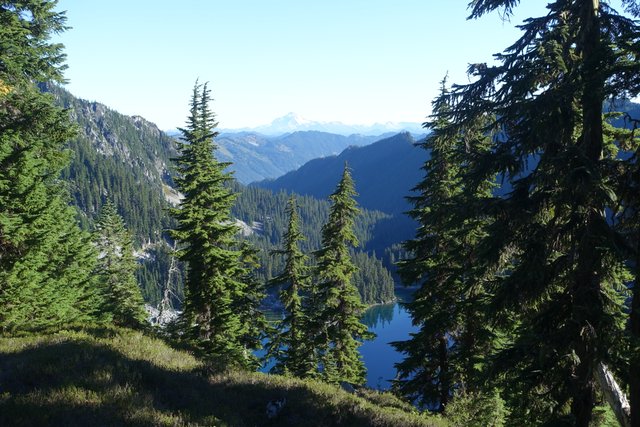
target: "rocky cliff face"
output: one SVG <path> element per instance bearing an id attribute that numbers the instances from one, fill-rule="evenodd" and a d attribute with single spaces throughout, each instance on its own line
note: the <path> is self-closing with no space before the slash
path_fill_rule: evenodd
<path id="1" fill-rule="evenodd" d="M 166 189 L 171 187 L 170 169 L 171 165 L 170 158 L 176 155 L 174 140 L 163 132 L 154 124 L 139 116 L 127 116 L 110 109 L 105 105 L 76 98 L 65 90 L 55 86 L 47 86 L 43 89 L 50 92 L 61 106 L 68 109 L 71 118 L 78 126 L 78 136 L 68 144 L 72 154 L 71 165 L 63 172 L 63 178 L 69 182 L 69 189 L 75 203 L 84 214 L 83 221 L 88 227 L 107 198 L 112 198 L 138 243 L 161 240 L 161 230 L 168 226 L 170 220 L 166 210 L 169 206 L 165 194 L 171 194 Z"/>
<path id="2" fill-rule="evenodd" d="M 170 170 L 172 157 L 176 156 L 175 141 L 163 132 L 154 124 L 138 116 L 127 116 L 110 109 L 105 105 L 76 98 L 65 90 L 54 86 L 42 86 L 43 90 L 52 93 L 58 104 L 69 110 L 70 117 L 77 125 L 77 137 L 68 143 L 71 159 L 69 166 L 63 171 L 62 178 L 66 183 L 73 202 L 79 209 L 79 218 L 84 228 L 89 229 L 107 198 L 113 200 L 135 240 L 140 267 L 137 272 L 139 283 L 146 301 L 156 304 L 161 296 L 161 286 L 168 282 L 167 274 L 170 257 L 163 232 L 172 225 L 168 212 L 170 202 L 177 203 L 180 196 L 173 190 Z"/>

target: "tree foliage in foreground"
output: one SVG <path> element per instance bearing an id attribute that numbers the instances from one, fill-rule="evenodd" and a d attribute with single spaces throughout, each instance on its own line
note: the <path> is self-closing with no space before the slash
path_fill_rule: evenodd
<path id="1" fill-rule="evenodd" d="M 356 269 L 351 259 L 349 248 L 359 244 L 353 231 L 354 221 L 358 211 L 354 197 L 356 193 L 349 169 L 345 166 L 342 177 L 335 191 L 329 198 L 332 202 L 327 223 L 322 227 L 322 247 L 317 253 L 316 277 L 314 281 L 309 312 L 313 315 L 310 326 L 316 335 L 316 347 L 320 354 L 321 375 L 324 380 L 331 382 L 345 381 L 350 383 L 361 384 L 365 382 L 365 368 L 358 350 L 362 340 L 372 338 L 366 326 L 359 321 L 365 307 L 352 281 L 352 276 Z"/>
<path id="2" fill-rule="evenodd" d="M 434 100 L 431 121 L 426 123 L 433 131 L 419 147 L 430 152 L 430 158 L 423 166 L 425 177 L 414 189 L 418 194 L 410 198 L 414 205 L 410 215 L 420 224 L 415 238 L 405 243 L 405 248 L 412 255 L 399 263 L 399 273 L 406 284 L 420 284 L 413 300 L 405 305 L 419 331 L 411 334 L 411 340 L 392 343 L 400 351 L 406 355 L 405 359 L 397 364 L 398 376 L 394 384 L 396 391 L 438 412 L 444 412 L 453 396 L 477 390 L 477 366 L 487 354 L 491 343 L 482 302 L 485 295 L 481 281 L 473 267 L 475 262 L 474 247 L 484 234 L 482 227 L 486 221 L 483 215 L 473 216 L 480 201 L 491 194 L 492 180 L 482 180 L 477 183 L 463 182 L 463 174 L 469 167 L 472 154 L 485 152 L 490 141 L 484 134 L 481 125 L 487 121 L 468 125 L 462 132 L 450 136 L 446 131 L 450 123 L 445 116 L 451 111 L 446 79 L 442 83 L 440 96 Z"/>
<path id="3" fill-rule="evenodd" d="M 605 138 L 602 110 L 605 100 L 637 96 L 640 91 L 640 33 L 637 23 L 616 12 L 608 1 L 577 0 L 549 2 L 545 16 L 527 19 L 520 27 L 523 35 L 496 58 L 496 65 L 473 64 L 469 67 L 472 83 L 454 86 L 450 98 L 450 110 L 441 116 L 449 123 L 441 131 L 451 139 L 465 132 L 469 125 L 490 117 L 482 131 L 493 140 L 487 151 L 474 153 L 463 178 L 467 184 L 498 175 L 500 187 L 482 201 L 480 210 L 489 220 L 473 251 L 475 274 L 482 279 L 487 317 L 502 336 L 489 365 L 484 367 L 489 379 L 502 389 L 513 425 L 536 425 L 558 423 L 587 427 L 592 420 L 599 390 L 594 373 L 601 362 L 614 368 L 622 379 L 629 378 L 626 359 L 633 354 L 627 347 L 626 332 L 628 283 L 631 278 L 627 269 L 637 255 L 637 233 L 621 234 L 618 226 L 626 216 L 637 214 L 632 208 L 622 215 L 621 203 L 633 204 L 633 198 L 622 199 L 620 188 L 636 185 L 637 156 L 627 162 L 617 155 L 620 148 L 628 150 L 619 138 Z M 477 0 L 469 3 L 472 19 L 501 8 L 508 16 L 519 2 L 511 0 Z M 638 389 L 631 386 L 632 411 L 638 416 Z M 629 0 L 623 4 L 637 12 L 638 2 Z"/>
<path id="4" fill-rule="evenodd" d="M 98 266 L 97 271 L 105 297 L 105 304 L 103 311 L 111 314 L 116 325 L 130 327 L 140 327 L 145 324 L 147 315 L 144 309 L 144 304 L 139 286 L 136 279 L 135 272 L 138 267 L 133 252 L 133 244 L 131 235 L 126 228 L 123 220 L 112 201 L 107 200 L 102 209 L 96 224 L 93 240 L 98 253 Z"/>
<path id="5" fill-rule="evenodd" d="M 75 211 L 67 205 L 68 196 L 58 178 L 68 161 L 68 153 L 64 150 L 65 142 L 75 134 L 67 113 L 53 105 L 52 98 L 38 91 L 35 83 L 50 81 L 62 82 L 63 60 L 62 45 L 49 42 L 50 35 L 64 30 L 65 16 L 55 11 L 55 1 L 4 1 L 0 6 L 0 164 L 0 330 L 7 330 L 57 327 L 65 323 L 97 320 L 102 301 L 91 273 L 94 269 L 96 257 L 86 233 L 81 232 L 75 221 Z"/>
<path id="6" fill-rule="evenodd" d="M 191 341 L 206 359 L 221 368 L 233 366 L 248 367 L 257 363 L 252 351 L 257 345 L 254 323 L 261 314 L 254 312 L 255 301 L 254 290 L 255 282 L 246 280 L 249 274 L 245 263 L 248 253 L 240 248 L 236 239 L 237 227 L 229 214 L 235 196 L 225 185 L 232 177 L 224 171 L 227 164 L 218 162 L 213 154 L 216 147 L 214 139 L 217 134 L 214 130 L 217 125 L 213 112 L 209 108 L 210 92 L 206 85 L 195 84 L 190 104 L 190 112 L 178 146 L 180 155 L 176 160 L 178 175 L 176 182 L 179 190 L 184 196 L 179 206 L 171 211 L 178 225 L 170 232 L 179 244 L 179 259 L 186 263 L 184 312 L 182 318 L 185 338 Z"/>
<path id="7" fill-rule="evenodd" d="M 284 309 L 284 319 L 278 324 L 276 332 L 270 344 L 270 353 L 276 361 L 272 370 L 277 373 L 291 374 L 302 378 L 313 375 L 315 368 L 313 364 L 315 350 L 310 339 L 309 316 L 306 298 L 310 289 L 311 274 L 307 255 L 299 248 L 300 242 L 304 240 L 301 230 L 299 215 L 295 197 L 291 196 L 286 207 L 289 218 L 288 226 L 283 238 L 283 248 L 272 251 L 272 255 L 279 255 L 285 258 L 285 266 L 281 274 L 271 279 L 269 285 L 274 286 L 281 286 L 279 295 Z"/>
<path id="8" fill-rule="evenodd" d="M 283 191 L 274 193 L 270 190 L 252 186 L 247 187 L 234 183 L 231 187 L 239 194 L 232 209 L 232 215 L 248 224 L 257 226 L 259 230 L 246 238 L 259 249 L 261 267 L 258 277 L 268 280 L 280 274 L 284 269 L 284 258 L 270 256 L 271 251 L 284 245 L 283 236 L 287 229 L 289 220 L 286 208 L 290 194 Z M 361 209 L 354 223 L 354 231 L 362 246 L 352 251 L 353 259 L 358 269 L 353 278 L 365 305 L 394 301 L 394 280 L 379 258 L 384 253 L 385 247 L 368 245 L 380 232 L 381 225 L 390 219 L 389 215 L 380 212 Z M 301 231 L 306 238 L 300 242 L 300 249 L 307 254 L 320 249 L 322 239 L 321 230 L 328 217 L 330 202 L 326 200 L 319 200 L 309 196 L 296 195 L 296 202 L 299 214 Z"/>

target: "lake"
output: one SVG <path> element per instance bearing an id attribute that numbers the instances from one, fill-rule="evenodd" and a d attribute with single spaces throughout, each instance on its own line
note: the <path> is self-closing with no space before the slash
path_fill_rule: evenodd
<path id="1" fill-rule="evenodd" d="M 391 387 L 391 381 L 395 378 L 396 372 L 393 364 L 402 360 L 402 355 L 396 351 L 389 343 L 393 341 L 400 341 L 408 339 L 410 333 L 416 329 L 411 323 L 411 319 L 407 311 L 398 303 L 394 303 L 372 306 L 365 311 L 362 320 L 368 327 L 370 331 L 376 333 L 376 338 L 370 341 L 365 341 L 360 349 L 367 371 L 367 378 L 366 387 L 383 390 Z M 395 293 L 399 301 L 406 301 L 410 299 L 414 290 L 398 288 Z M 281 319 L 281 314 L 270 313 L 271 320 Z M 260 370 L 267 373 L 273 364 L 269 363 Z M 259 351 L 256 355 L 263 356 L 265 351 Z"/>
<path id="2" fill-rule="evenodd" d="M 396 374 L 394 364 L 402 360 L 402 355 L 395 350 L 389 343 L 393 341 L 400 341 L 410 339 L 409 333 L 417 329 L 411 324 L 411 318 L 408 312 L 398 303 L 373 306 L 368 309 L 363 316 L 362 320 L 376 336 L 374 340 L 364 342 L 360 349 L 367 371 L 367 387 L 378 389 L 388 389 L 391 385 L 390 381 L 394 379 Z M 400 301 L 410 298 L 411 293 L 404 289 L 400 289 L 396 291 Z"/>

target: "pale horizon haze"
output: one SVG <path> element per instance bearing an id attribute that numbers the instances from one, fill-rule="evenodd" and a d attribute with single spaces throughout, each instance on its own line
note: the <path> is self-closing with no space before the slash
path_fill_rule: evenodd
<path id="1" fill-rule="evenodd" d="M 283 0 L 185 1 L 61 0 L 56 9 L 66 11 L 68 30 L 52 40 L 64 43 L 67 56 L 66 89 L 76 96 L 98 102 L 127 115 L 139 115 L 155 123 L 162 129 L 172 129 L 183 125 L 188 112 L 188 101 L 195 81 L 208 82 L 214 99 L 212 106 L 222 129 L 262 126 L 292 111 L 313 121 L 338 121 L 349 124 L 368 124 L 390 122 L 423 122 L 430 112 L 430 104 L 447 72 L 451 83 L 467 83 L 466 70 L 470 62 L 492 62 L 492 54 L 500 52 L 514 42 L 520 33 L 513 27 L 527 17 L 545 13 L 543 3 L 524 2 L 508 22 L 497 12 L 476 20 L 468 20 L 467 1 L 385 0 L 329 0 L 317 2 Z"/>

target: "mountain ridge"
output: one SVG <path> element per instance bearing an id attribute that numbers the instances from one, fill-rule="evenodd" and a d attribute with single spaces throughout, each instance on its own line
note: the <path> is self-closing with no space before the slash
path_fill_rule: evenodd
<path id="1" fill-rule="evenodd" d="M 325 132 L 347 136 L 357 134 L 368 136 L 374 136 L 392 132 L 397 133 L 403 131 L 407 131 L 413 133 L 419 133 L 423 132 L 422 124 L 417 122 L 394 122 L 390 121 L 382 123 L 378 122 L 370 124 L 349 124 L 338 121 L 317 121 L 306 118 L 294 112 L 290 112 L 285 115 L 274 119 L 268 124 L 251 127 L 233 128 L 221 128 L 220 132 L 231 133 L 246 132 L 259 133 L 268 136 L 276 136 L 297 131 L 303 131 L 308 130 Z"/>
<path id="2" fill-rule="evenodd" d="M 268 180 L 252 183 L 251 186 L 266 188 L 274 192 L 287 191 L 320 199 L 326 199 L 334 189 L 346 162 L 351 169 L 357 194 L 356 200 L 361 208 L 383 212 L 390 216 L 377 222 L 371 233 L 372 237 L 364 246 L 364 250 L 381 258 L 388 270 L 394 271 L 394 262 L 402 255 L 401 242 L 412 239 L 418 224 L 404 213 L 413 208 L 406 198 L 412 194 L 412 189 L 421 181 L 423 172 L 421 168 L 428 158 L 428 152 L 416 146 L 416 140 L 411 134 L 404 132 L 362 147 L 351 147 L 336 155 L 311 160 L 301 167 L 274 180 Z"/>
<path id="3" fill-rule="evenodd" d="M 250 184 L 276 191 L 285 190 L 322 199 L 329 197 L 345 163 L 351 168 L 356 185 L 358 203 L 364 208 L 382 211 L 391 214 L 397 214 L 407 211 L 411 207 L 404 197 L 410 195 L 412 188 L 420 181 L 422 173 L 421 168 L 427 158 L 427 153 L 415 146 L 416 140 L 409 132 L 403 132 L 362 147 L 349 147 L 337 155 L 312 159 L 298 169 L 273 180 L 266 180 Z"/>
<path id="4" fill-rule="evenodd" d="M 247 184 L 269 178 L 276 178 L 298 168 L 310 160 L 316 158 L 337 155 L 350 146 L 362 146 L 370 144 L 382 138 L 387 135 L 368 136 L 355 134 L 347 136 L 319 131 L 308 130 L 291 132 L 276 136 L 269 136 L 250 132 L 230 133 L 222 132 L 216 139 L 217 150 L 216 155 L 219 160 L 225 162 L 231 162 L 230 168 L 234 173 L 234 177 L 243 184 Z"/>
<path id="5" fill-rule="evenodd" d="M 77 123 L 78 134 L 67 144 L 73 158 L 61 177 L 69 189 L 73 204 L 78 208 L 78 217 L 84 229 L 90 230 L 97 214 L 106 200 L 111 199 L 116 205 L 134 239 L 141 268 L 136 271 L 145 301 L 156 305 L 161 297 L 160 286 L 169 282 L 168 268 L 171 260 L 170 240 L 164 231 L 172 226 L 172 220 L 168 213 L 170 202 L 176 202 L 180 198 L 172 186 L 173 168 L 171 158 L 177 156 L 174 140 L 159 130 L 157 126 L 141 117 L 124 115 L 100 103 L 80 99 L 58 86 L 42 87 L 51 94 L 58 104 L 67 109 L 71 119 Z M 286 200 L 279 194 L 245 194 L 245 186 L 238 184 L 233 191 L 239 194 L 233 210 L 234 218 L 250 224 L 257 220 L 263 226 L 255 236 L 244 236 L 260 246 L 261 279 L 268 279 L 281 265 L 268 254 L 279 242 L 286 227 L 284 207 Z M 322 151 L 337 150 L 344 145 L 369 142 L 372 138 L 356 139 L 314 132 L 287 135 L 267 141 L 258 138 L 249 142 L 255 147 L 260 145 L 277 146 L 289 156 L 301 145 Z M 359 278 L 360 288 L 366 303 L 378 303 L 393 300 L 393 279 L 389 276 L 379 280 L 384 273 L 378 260 L 369 255 L 366 259 L 361 255 L 358 263 L 362 272 L 368 274 Z M 316 222 L 309 240 L 319 239 L 319 230 L 328 210 L 328 201 L 301 200 L 300 206 Z M 385 216 L 368 211 L 358 224 L 366 223 L 371 228 Z M 227 161 L 221 154 L 227 145 L 223 140 L 215 154 L 219 161 Z M 171 278 L 172 285 L 180 291 L 180 272 Z M 364 241 L 370 240 L 371 236 L 365 238 L 366 230 L 362 230 L 360 238 Z M 245 160 L 244 165 L 252 168 L 255 163 Z"/>

